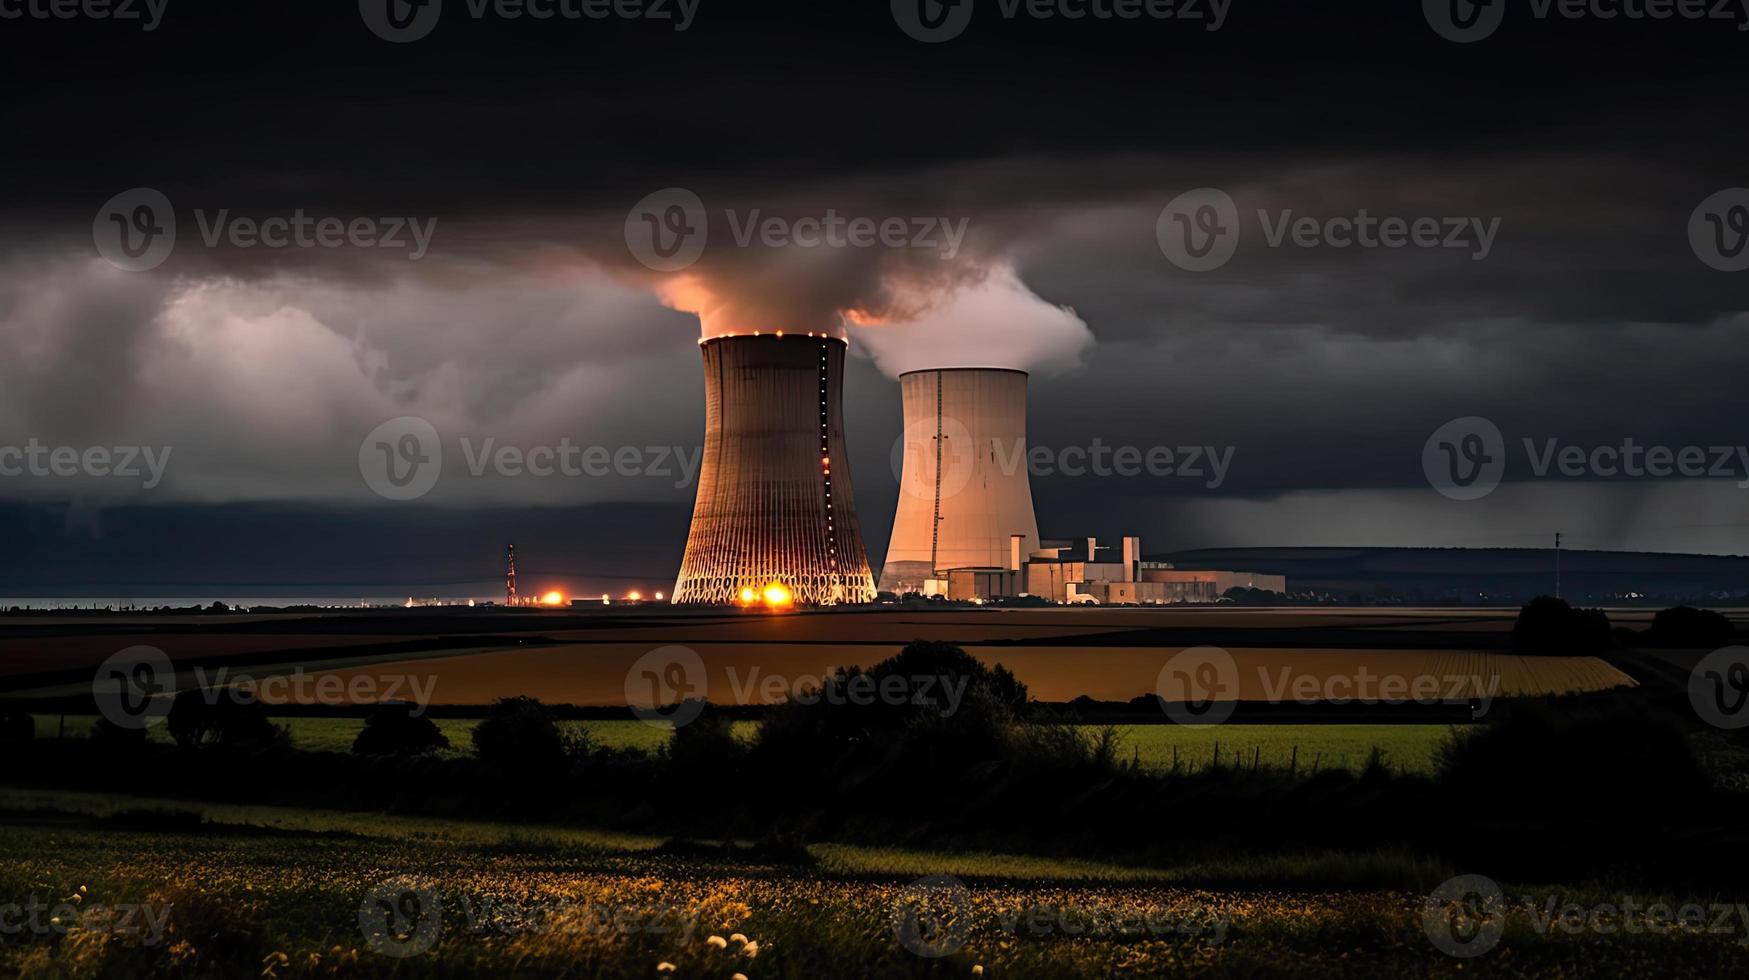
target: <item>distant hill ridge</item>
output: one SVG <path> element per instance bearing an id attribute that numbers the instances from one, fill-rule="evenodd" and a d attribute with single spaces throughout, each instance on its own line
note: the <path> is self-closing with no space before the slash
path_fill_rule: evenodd
<path id="1" fill-rule="evenodd" d="M 1384 597 L 1468 599 L 1523 599 L 1554 591 L 1554 549 L 1375 548 L 1292 547 L 1202 549 L 1147 556 L 1188 570 L 1222 569 L 1286 575 L 1291 591 Z M 1636 594 L 1649 600 L 1677 598 L 1710 599 L 1749 598 L 1749 557 L 1656 553 L 1563 550 L 1560 555 L 1562 593 L 1573 599 L 1626 599 Z"/>

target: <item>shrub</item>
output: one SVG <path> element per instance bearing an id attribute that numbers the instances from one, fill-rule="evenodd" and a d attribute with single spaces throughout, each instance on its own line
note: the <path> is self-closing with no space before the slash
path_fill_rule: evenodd
<path id="1" fill-rule="evenodd" d="M 1666 819 L 1708 794 L 1709 780 L 1676 721 L 1631 695 L 1554 698 L 1520 704 L 1498 703 L 1489 722 L 1452 735 L 1436 753 L 1437 778 L 1443 789 L 1472 812 L 1516 819 L 1531 817 L 1604 821 L 1618 827 Z"/>
<path id="2" fill-rule="evenodd" d="M 364 726 L 353 743 L 352 752 L 359 755 L 409 756 L 450 748 L 450 741 L 430 718 L 414 714 L 414 705 L 408 702 L 390 701 L 378 705 L 366 718 Z"/>
<path id="3" fill-rule="evenodd" d="M 564 765 L 573 745 L 560 729 L 551 711 L 537 699 L 520 696 L 498 700 L 490 707 L 486 716 L 474 729 L 471 737 L 476 753 L 482 761 L 520 772 L 556 769 Z"/>
<path id="4" fill-rule="evenodd" d="M 93 727 L 91 737 L 94 743 L 107 749 L 121 751 L 130 751 L 140 749 L 146 744 L 148 733 L 144 727 L 131 727 L 119 725 L 106 718 L 99 718 Z"/>
<path id="5" fill-rule="evenodd" d="M 1714 649 L 1731 645 L 1736 642 L 1736 630 L 1730 619 L 1717 611 L 1678 606 L 1660 611 L 1656 614 L 1646 638 L 1647 645 L 1662 647 Z"/>
<path id="6" fill-rule="evenodd" d="M 168 730 L 179 747 L 189 750 L 216 746 L 231 749 L 254 749 L 287 746 L 290 740 L 287 730 L 273 724 L 266 706 L 257 700 L 243 698 L 234 691 L 191 689 L 178 693 L 166 718 Z"/>
<path id="7" fill-rule="evenodd" d="M 1611 648 L 1613 639 L 1609 621 L 1602 609 L 1576 610 L 1563 600 L 1543 595 L 1522 608 L 1513 630 L 1513 648 L 1516 653 L 1540 655 L 1589 656 L 1605 652 Z"/>
<path id="8" fill-rule="evenodd" d="M 0 712 L 0 741 L 22 741 L 35 739 L 35 722 L 33 716 L 21 711 L 5 710 Z"/>

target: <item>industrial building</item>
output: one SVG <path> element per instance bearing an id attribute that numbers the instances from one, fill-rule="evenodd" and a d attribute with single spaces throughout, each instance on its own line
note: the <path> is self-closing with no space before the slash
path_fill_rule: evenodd
<path id="1" fill-rule="evenodd" d="M 715 336 L 701 342 L 705 373 L 706 432 L 692 523 L 672 601 L 678 604 L 736 604 L 776 594 L 796 604 L 815 606 L 874 601 L 875 585 L 858 524 L 845 449 L 842 398 L 846 341 L 828 334 Z"/>
<path id="2" fill-rule="evenodd" d="M 1004 567 L 975 567 L 950 569 L 928 580 L 921 592 L 963 602 L 1033 596 L 1057 603 L 1143 605 L 1216 602 L 1232 587 L 1285 593 L 1288 585 L 1284 576 L 1230 571 L 1191 571 L 1174 569 L 1169 563 L 1142 561 L 1140 537 L 1124 537 L 1119 553 L 1101 555 L 1102 548 L 1092 536 L 1075 542 L 1050 542 L 1043 548 L 1027 550 L 1024 535 L 1011 535 L 1009 557 Z"/>

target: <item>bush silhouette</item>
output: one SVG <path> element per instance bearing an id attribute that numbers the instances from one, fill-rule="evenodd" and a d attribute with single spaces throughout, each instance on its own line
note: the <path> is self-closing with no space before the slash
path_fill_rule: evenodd
<path id="1" fill-rule="evenodd" d="M 450 741 L 430 718 L 414 714 L 415 704 L 391 700 L 378 705 L 368 716 L 352 747 L 354 754 L 377 756 L 409 756 L 450 748 Z"/>
<path id="2" fill-rule="evenodd" d="M 5 710 L 0 712 L 0 741 L 21 741 L 35 739 L 35 723 L 33 717 L 27 713 L 20 711 Z"/>
<path id="3" fill-rule="evenodd" d="M 1612 646 L 1613 636 L 1607 615 L 1600 609 L 1576 610 L 1563 600 L 1543 595 L 1523 607 L 1514 626 L 1512 635 L 1514 652 L 1535 655 L 1590 656 L 1607 652 Z"/>
<path id="4" fill-rule="evenodd" d="M 213 747 L 232 749 L 255 749 L 289 746 L 289 734 L 285 729 L 273 724 L 264 704 L 230 689 L 216 690 L 189 689 L 178 693 L 166 718 L 167 728 L 178 746 L 186 750 Z"/>
<path id="5" fill-rule="evenodd" d="M 1730 619 L 1719 612 L 1678 605 L 1658 612 L 1645 639 L 1647 645 L 1661 647 L 1716 649 L 1734 644 L 1737 638 L 1736 629 Z"/>
<path id="6" fill-rule="evenodd" d="M 106 718 L 99 718 L 92 728 L 91 737 L 94 743 L 108 749 L 120 751 L 134 751 L 146 745 L 148 733 L 144 727 L 131 727 L 119 725 Z"/>
<path id="7" fill-rule="evenodd" d="M 539 770 L 557 769 L 565 764 L 572 745 L 560 729 L 551 711 L 537 699 L 519 696 L 499 700 L 490 707 L 486 716 L 474 729 L 471 737 L 476 753 L 482 761 L 524 773 Z"/>

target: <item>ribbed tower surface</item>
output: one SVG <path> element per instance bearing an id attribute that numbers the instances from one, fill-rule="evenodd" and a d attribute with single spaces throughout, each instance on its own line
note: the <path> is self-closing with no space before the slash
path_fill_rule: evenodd
<path id="1" fill-rule="evenodd" d="M 788 588 L 799 606 L 868 602 L 875 598 L 874 582 L 856 515 L 844 437 L 842 399 L 846 341 L 826 336 L 758 335 L 713 338 L 702 343 L 706 394 L 706 435 L 691 529 L 672 601 L 683 604 L 736 604 L 747 589 L 759 594 L 774 580 Z"/>

